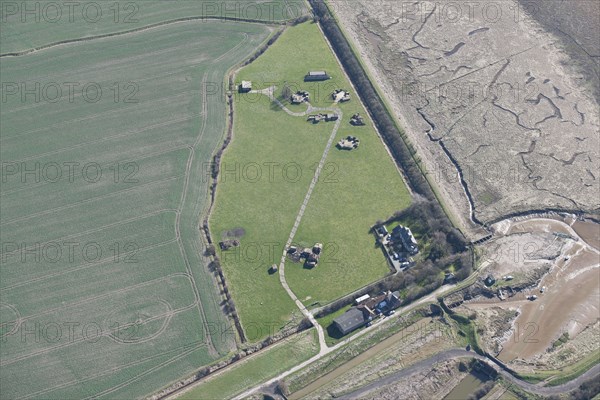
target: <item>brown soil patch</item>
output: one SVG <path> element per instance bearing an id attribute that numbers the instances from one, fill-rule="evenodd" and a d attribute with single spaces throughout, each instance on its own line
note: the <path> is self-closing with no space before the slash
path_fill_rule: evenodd
<path id="1" fill-rule="evenodd" d="M 584 241 L 598 250 L 600 250 L 600 224 L 588 221 L 575 221 L 571 226 Z"/>
<path id="2" fill-rule="evenodd" d="M 534 218 L 528 220 L 504 221 L 493 226 L 498 238 L 488 246 L 501 244 L 499 249 L 484 273 L 492 272 L 498 279 L 503 275 L 513 274 L 516 280 L 501 282 L 502 287 L 519 284 L 526 289 L 504 300 L 478 298 L 467 303 L 464 307 L 481 312 L 492 305 L 508 310 L 518 311 L 519 315 L 512 324 L 506 323 L 504 336 L 495 330 L 491 342 L 483 336 L 487 346 L 492 349 L 500 345 L 501 349 L 499 356 L 501 360 L 508 362 L 518 359 L 531 360 L 545 353 L 564 331 L 573 339 L 587 327 L 595 323 L 600 316 L 600 253 L 587 242 L 597 240 L 592 226 L 584 225 L 584 232 L 588 235 L 585 241 L 578 237 L 577 231 L 568 224 L 557 219 Z M 543 265 L 548 266 L 548 273 L 537 280 L 521 279 L 529 273 Z M 526 300 L 531 294 L 537 296 L 535 301 Z"/>

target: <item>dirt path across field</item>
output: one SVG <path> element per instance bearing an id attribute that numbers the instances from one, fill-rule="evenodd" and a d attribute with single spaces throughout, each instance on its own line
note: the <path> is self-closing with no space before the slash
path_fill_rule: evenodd
<path id="1" fill-rule="evenodd" d="M 308 318 L 316 329 L 317 329 L 320 347 L 320 355 L 328 354 L 329 350 L 325 340 L 324 330 L 313 315 L 296 296 L 289 286 L 285 278 L 285 265 L 287 250 L 292 243 L 305 211 L 313 191 L 318 181 L 327 157 L 337 134 L 343 118 L 343 112 L 338 107 L 324 108 L 318 108 L 314 107 L 309 103 L 306 111 L 302 112 L 293 112 L 286 107 L 274 94 L 276 87 L 272 86 L 265 89 L 253 91 L 252 92 L 266 95 L 272 101 L 288 114 L 297 117 L 303 117 L 314 112 L 332 112 L 338 115 L 338 118 L 331 133 L 305 197 L 298 213 L 284 249 L 279 268 L 279 277 L 282 285 L 290 297 L 296 304 L 304 316 Z"/>

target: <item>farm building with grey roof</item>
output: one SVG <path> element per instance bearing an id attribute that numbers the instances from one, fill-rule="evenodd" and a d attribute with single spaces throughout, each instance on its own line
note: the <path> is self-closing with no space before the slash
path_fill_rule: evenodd
<path id="1" fill-rule="evenodd" d="M 343 336 L 355 330 L 364 325 L 368 322 L 362 310 L 356 307 L 352 307 L 346 312 L 340 316 L 334 319 L 333 323 Z"/>
<path id="2" fill-rule="evenodd" d="M 326 71 L 311 71 L 306 75 L 304 80 L 307 81 L 322 81 L 327 80 L 331 78 L 327 73 Z"/>

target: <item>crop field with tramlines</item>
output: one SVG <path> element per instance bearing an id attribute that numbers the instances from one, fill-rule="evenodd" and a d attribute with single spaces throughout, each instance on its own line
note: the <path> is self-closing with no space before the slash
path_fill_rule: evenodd
<path id="1" fill-rule="evenodd" d="M 271 30 L 258 24 L 193 20 L 162 25 L 136 32 L 54 46 L 17 56 L 0 57 L 2 88 L 0 154 L 2 173 L 0 196 L 1 247 L 0 318 L 0 377 L 2 398 L 138 398 L 152 392 L 235 350 L 235 333 L 220 307 L 221 297 L 204 258 L 198 223 L 208 203 L 204 168 L 222 140 L 226 123 L 226 105 L 221 88 L 227 70 L 253 53 L 267 38 Z M 2 25 L 3 53 L 22 50 L 59 40 L 87 36 L 97 28 L 99 34 L 126 29 L 100 25 L 95 28 L 64 24 L 64 29 L 32 24 L 34 30 L 24 35 L 27 25 Z M 157 16 L 161 8 L 155 3 L 145 10 L 140 2 L 140 15 L 150 18 L 150 23 L 195 13 L 183 7 Z"/>
<path id="2" fill-rule="evenodd" d="M 136 1 L 126 0 L 65 2 L 49 0 L 3 1 L 0 7 L 0 19 L 7 28 L 1 25 L 2 39 L 0 43 L 0 54 L 20 53 L 61 42 L 85 39 L 102 35 L 146 29 L 152 26 L 187 20 L 208 21 L 212 19 L 249 20 L 262 21 L 266 23 L 276 23 L 297 18 L 307 13 L 307 6 L 304 0 L 185 0 L 173 4 L 163 0 L 150 0 Z"/>

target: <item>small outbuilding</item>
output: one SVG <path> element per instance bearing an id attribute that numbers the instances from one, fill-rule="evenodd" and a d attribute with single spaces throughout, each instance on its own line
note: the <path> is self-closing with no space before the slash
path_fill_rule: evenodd
<path id="1" fill-rule="evenodd" d="M 350 94 L 349 92 L 342 89 L 336 89 L 332 94 L 332 99 L 336 102 L 346 102 L 350 100 Z"/>
<path id="2" fill-rule="evenodd" d="M 452 273 L 448 273 L 450 272 L 446 273 L 444 279 L 443 283 L 448 284 L 448 283 L 452 283 L 456 281 L 455 275 Z"/>
<path id="3" fill-rule="evenodd" d="M 250 81 L 242 81 L 242 82 L 239 87 L 239 92 L 242 93 L 247 93 L 251 91 L 252 89 L 252 82 Z"/>
<path id="4" fill-rule="evenodd" d="M 353 115 L 350 121 L 350 124 L 356 126 L 363 126 L 365 125 L 364 118 L 358 113 L 357 113 Z"/>
<path id="5" fill-rule="evenodd" d="M 308 258 L 312 253 L 311 249 L 309 248 L 304 248 L 301 253 L 301 257 L 306 258 Z"/>
<path id="6" fill-rule="evenodd" d="M 318 263 L 319 257 L 319 255 L 314 253 L 310 253 L 306 259 L 309 262 L 314 262 L 315 264 Z"/>
<path id="7" fill-rule="evenodd" d="M 306 91 L 299 91 L 293 94 L 292 93 L 291 100 L 290 98 L 292 104 L 300 104 L 309 101 L 310 97 L 309 93 Z"/>
<path id="8" fill-rule="evenodd" d="M 343 150 L 352 150 L 357 149 L 360 143 L 360 140 L 355 137 L 351 136 L 349 136 L 344 139 L 341 140 L 337 145 L 338 149 Z"/>
<path id="9" fill-rule="evenodd" d="M 315 124 L 320 122 L 321 121 L 327 121 L 325 122 L 335 121 L 339 119 L 339 115 L 334 113 L 329 113 L 331 114 L 321 114 L 309 115 L 307 119 L 307 121 L 309 121 L 315 123 Z"/>
<path id="10" fill-rule="evenodd" d="M 358 305 L 363 302 L 369 299 L 370 297 L 370 295 L 369 294 L 365 294 L 355 299 L 355 305 Z"/>
<path id="11" fill-rule="evenodd" d="M 379 237 L 386 237 L 389 233 L 385 225 L 382 225 L 378 227 L 377 226 L 376 231 Z"/>
<path id="12" fill-rule="evenodd" d="M 319 243 L 316 243 L 313 247 L 313 253 L 317 255 L 319 255 L 321 252 L 323 248 L 323 244 Z"/>
<path id="13" fill-rule="evenodd" d="M 311 71 L 305 76 L 304 80 L 307 81 L 322 81 L 327 80 L 332 78 L 326 73 L 328 72 L 325 71 Z"/>

